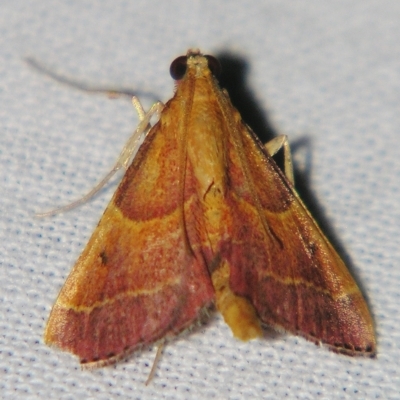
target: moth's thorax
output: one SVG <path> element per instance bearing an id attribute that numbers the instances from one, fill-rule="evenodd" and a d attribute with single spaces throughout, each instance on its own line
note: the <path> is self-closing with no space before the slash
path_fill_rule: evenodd
<path id="1" fill-rule="evenodd" d="M 187 135 L 187 140 L 188 160 L 194 170 L 194 173 L 200 185 L 200 190 L 205 193 L 209 190 L 211 185 L 220 187 L 224 192 L 225 173 L 224 156 L 225 152 L 224 129 L 225 131 L 223 116 L 217 104 L 210 105 L 210 102 L 204 101 L 201 94 L 195 96 L 191 115 L 188 126 Z"/>
<path id="2" fill-rule="evenodd" d="M 208 245 L 212 249 L 212 253 L 217 254 L 219 245 L 226 237 L 225 231 L 231 226 L 230 215 L 227 209 L 224 199 L 227 193 L 227 162 L 226 158 L 227 152 L 227 139 L 230 135 L 229 126 L 226 120 L 227 108 L 227 100 L 207 66 L 203 67 L 203 57 L 197 57 L 201 59 L 199 64 L 192 66 L 178 88 L 176 96 L 185 96 L 184 109 L 182 113 L 182 139 L 186 148 L 186 167 L 193 171 L 193 175 L 197 197 L 202 204 L 204 225 L 203 229 Z"/>
<path id="3" fill-rule="evenodd" d="M 200 197 L 203 199 L 212 186 L 224 193 L 224 189 L 226 174 L 226 167 L 224 157 L 226 150 L 226 135 L 229 134 L 223 112 L 221 108 L 221 102 L 219 96 L 223 95 L 209 69 L 204 63 L 208 61 L 203 57 L 195 57 L 198 62 L 189 69 L 187 78 L 182 83 L 182 88 L 192 101 L 186 101 L 184 113 L 187 118 L 187 122 L 184 126 L 183 138 L 186 142 L 187 150 L 187 161 L 193 169 L 197 182 L 200 193 Z"/>

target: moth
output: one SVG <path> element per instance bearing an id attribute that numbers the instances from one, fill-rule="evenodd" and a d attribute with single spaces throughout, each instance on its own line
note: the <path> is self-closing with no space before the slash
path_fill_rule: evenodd
<path id="1" fill-rule="evenodd" d="M 124 177 L 88 243 L 65 283 L 52 309 L 44 335 L 45 342 L 77 355 L 83 365 L 96 367 L 110 364 L 140 348 L 175 336 L 189 328 L 216 306 L 236 338 L 246 341 L 263 336 L 263 325 L 297 334 L 342 354 L 375 356 L 376 346 L 372 319 L 363 296 L 342 260 L 319 228 L 294 189 L 290 158 L 287 154 L 284 173 L 271 157 L 281 147 L 288 149 L 286 137 L 279 137 L 264 146 L 246 124 L 231 103 L 227 92 L 219 87 L 217 79 L 219 64 L 214 57 L 190 49 L 186 55 L 176 59 L 169 70 L 176 83 L 175 95 L 164 105 L 158 103 L 148 114 L 136 103 L 142 121 L 132 140 L 124 149 L 120 164 L 127 167 Z M 153 127 L 149 126 L 150 116 L 159 113 L 159 120 Z M 137 150 L 133 162 L 128 161 Z"/>

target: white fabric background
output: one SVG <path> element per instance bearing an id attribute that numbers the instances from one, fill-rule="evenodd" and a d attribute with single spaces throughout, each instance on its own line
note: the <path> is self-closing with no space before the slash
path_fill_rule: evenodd
<path id="1" fill-rule="evenodd" d="M 121 399 L 155 398 L 186 399 L 314 398 L 347 399 L 397 398 L 400 387 L 399 247 L 400 227 L 400 2 L 387 0 L 321 1 L 270 0 L 256 1 L 167 1 L 131 0 L 96 1 L 2 0 L 0 4 L 0 246 L 0 398 Z M 291 334 L 248 343 L 237 342 L 219 316 L 191 335 L 180 338 L 167 346 L 151 386 L 144 386 L 156 350 L 140 353 L 115 366 L 93 371 L 82 371 L 75 357 L 43 345 L 42 333 L 52 305 L 72 265 L 83 248 L 116 186 L 116 180 L 95 199 L 76 210 L 50 218 L 35 219 L 33 213 L 62 205 L 82 196 L 109 170 L 138 119 L 128 100 L 90 95 L 62 85 L 28 67 L 22 59 L 30 55 L 64 75 L 89 83 L 124 86 L 152 93 L 164 102 L 173 94 L 173 84 L 168 71 L 170 62 L 193 46 L 212 54 L 227 52 L 248 64 L 245 84 L 263 118 L 267 118 L 277 133 L 287 133 L 292 143 L 306 143 L 294 154 L 301 169 L 304 150 L 313 163 L 304 184 L 312 209 L 316 209 L 342 253 L 351 263 L 353 272 L 367 297 L 376 323 L 379 357 L 375 360 L 339 356 Z M 145 97 L 146 108 L 153 101 Z"/>

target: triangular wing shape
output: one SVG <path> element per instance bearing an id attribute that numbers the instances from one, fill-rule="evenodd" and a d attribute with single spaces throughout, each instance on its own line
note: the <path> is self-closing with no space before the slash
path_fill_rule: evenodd
<path id="1" fill-rule="evenodd" d="M 294 189 L 255 136 L 237 117 L 236 122 L 226 143 L 227 175 L 228 187 L 226 201 L 231 214 L 231 220 L 237 222 L 231 225 L 232 240 L 221 243 L 221 259 L 226 260 L 230 267 L 230 289 L 236 294 L 250 300 L 262 322 L 304 336 L 310 340 L 327 344 L 332 350 L 351 355 L 359 354 L 374 355 L 376 350 L 372 321 L 366 304 L 360 291 L 343 262 L 302 203 Z"/>
<path id="2" fill-rule="evenodd" d="M 99 366 L 112 362 L 141 346 L 178 333 L 193 324 L 213 302 L 214 292 L 204 260 L 188 247 L 182 216 L 184 207 L 192 201 L 193 190 L 187 186 L 184 194 L 180 181 L 183 156 L 175 126 L 179 123 L 169 101 L 165 107 L 159 122 L 152 128 L 133 163 L 129 168 L 85 249 L 73 269 L 60 293 L 51 313 L 45 333 L 45 342 L 78 355 L 82 363 Z"/>

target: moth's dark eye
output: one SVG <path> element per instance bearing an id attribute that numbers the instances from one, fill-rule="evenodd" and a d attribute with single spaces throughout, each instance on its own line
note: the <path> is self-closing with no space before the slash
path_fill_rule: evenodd
<path id="1" fill-rule="evenodd" d="M 221 66 L 218 60 L 214 57 L 209 55 L 205 55 L 206 60 L 207 58 L 209 68 L 213 75 L 217 78 L 220 76 L 221 72 Z"/>
<path id="2" fill-rule="evenodd" d="M 181 56 L 177 58 L 171 63 L 170 69 L 170 73 L 171 77 L 175 80 L 179 80 L 183 78 L 186 72 L 187 68 L 187 57 L 185 56 Z"/>

